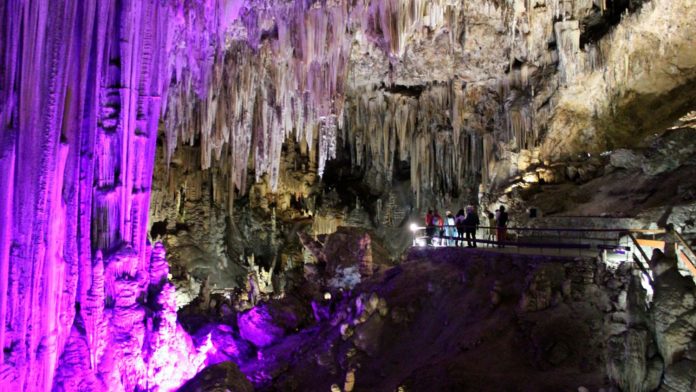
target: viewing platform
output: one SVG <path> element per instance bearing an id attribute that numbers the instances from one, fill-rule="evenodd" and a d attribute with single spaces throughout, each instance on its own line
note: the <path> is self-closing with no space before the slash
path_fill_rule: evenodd
<path id="1" fill-rule="evenodd" d="M 533 227 L 507 227 L 506 240 L 498 241 L 495 237 L 496 227 L 478 226 L 476 232 L 475 247 L 471 249 L 494 252 L 536 255 L 548 255 L 588 257 L 600 256 L 605 262 L 616 264 L 624 262 L 634 262 L 652 284 L 652 273 L 650 269 L 650 261 L 653 251 L 657 249 L 663 252 L 668 251 L 667 246 L 673 246 L 678 260 L 678 267 L 683 276 L 692 276 L 696 282 L 696 253 L 678 232 L 661 229 L 627 228 Z M 453 231 L 456 233 L 456 227 L 451 225 L 433 226 L 434 234 L 431 238 L 426 233 L 426 227 L 411 223 L 410 229 L 413 234 L 413 247 L 467 247 L 467 238 L 447 235 Z M 442 230 L 444 235 L 439 235 Z"/>

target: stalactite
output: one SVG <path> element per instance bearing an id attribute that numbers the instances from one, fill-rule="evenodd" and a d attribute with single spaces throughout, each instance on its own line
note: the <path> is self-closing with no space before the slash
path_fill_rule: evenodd
<path id="1" fill-rule="evenodd" d="M 175 82 L 166 115 L 168 123 L 166 127 L 169 155 L 177 145 L 180 136 L 192 143 L 198 137 L 202 145 L 202 169 L 209 168 L 213 150 L 216 159 L 220 159 L 223 145 L 229 143 L 231 181 L 240 194 L 246 192 L 247 158 L 253 153 L 253 166 L 257 181 L 265 174 L 269 175 L 272 188 L 277 188 L 282 143 L 293 133 L 297 140 L 313 141 L 315 129 L 321 134 L 320 140 L 324 140 L 319 152 L 320 167 L 333 156 L 331 147 L 336 141 L 328 140 L 327 136 L 335 137 L 335 119 L 342 117 L 343 90 L 350 39 L 345 23 L 348 19 L 348 6 L 339 4 L 323 7 L 311 7 L 301 2 L 275 7 L 271 10 L 257 11 L 248 10 L 238 27 L 243 32 L 232 38 L 231 49 L 226 52 L 224 62 L 213 74 L 215 81 L 197 109 L 182 103 L 191 99 L 187 79 Z M 251 37 L 262 37 L 267 18 L 273 18 L 276 37 L 264 40 Z"/>
<path id="2" fill-rule="evenodd" d="M 483 168 L 481 164 L 483 144 L 479 130 L 467 129 L 460 109 L 468 102 L 457 85 L 439 84 L 428 87 L 416 97 L 379 90 L 364 90 L 346 103 L 343 140 L 350 149 L 352 164 L 365 172 L 371 184 L 377 189 L 391 183 L 395 160 L 410 161 L 412 189 L 418 200 L 425 191 L 440 194 L 456 191 L 479 176 Z"/>
<path id="3" fill-rule="evenodd" d="M 276 187 L 279 181 L 282 144 L 291 137 L 308 151 L 308 171 L 325 172 L 326 162 L 340 152 L 336 145 L 340 133 L 350 151 L 351 163 L 379 187 L 391 183 L 395 161 L 409 161 L 412 188 L 418 198 L 461 190 L 479 177 L 485 185 L 494 180 L 498 155 L 538 144 L 538 115 L 556 104 L 557 97 L 538 98 L 533 89 L 540 78 L 537 71 L 557 62 L 561 84 L 569 86 L 580 78 L 593 79 L 604 95 L 593 111 L 611 110 L 610 99 L 642 75 L 631 71 L 632 62 L 643 65 L 632 47 L 642 39 L 639 27 L 651 16 L 629 15 L 604 40 L 579 51 L 580 15 L 589 3 L 555 0 L 545 3 L 485 1 L 482 6 L 448 0 L 282 2 L 218 0 L 166 1 L 8 0 L 0 3 L 0 270 L 0 384 L 14 390 L 85 389 L 154 389 L 151 379 L 174 378 L 167 352 L 188 353 L 187 375 L 203 363 L 204 349 L 191 346 L 168 347 L 172 335 L 186 339 L 175 321 L 163 247 L 148 245 L 146 232 L 157 131 L 162 131 L 166 160 L 183 144 L 200 144 L 200 156 L 193 157 L 204 170 L 225 162 L 214 175 L 229 182 L 229 190 L 214 189 L 212 201 L 245 193 L 249 187 L 248 172 Z M 419 45 L 464 61 L 435 76 L 419 68 L 410 79 L 401 72 L 423 52 L 409 51 Z M 360 56 L 388 63 L 373 79 L 347 82 L 355 59 Z M 662 42 L 685 34 L 669 19 L 654 18 Z M 653 1 L 649 12 L 669 12 L 670 3 Z M 658 50 L 676 59 L 680 47 L 661 44 Z M 201 184 L 191 183 L 189 197 L 201 199 Z M 138 302 L 150 289 L 157 304 Z M 480 53 L 496 49 L 496 61 L 483 58 Z M 148 316 L 152 304 L 163 325 Z M 484 32 L 497 47 L 475 36 Z M 550 76 L 549 89 L 555 89 L 556 76 Z M 554 35 L 557 49 L 547 48 Z M 354 47 L 374 53 L 353 53 Z"/>
<path id="4" fill-rule="evenodd" d="M 143 309 L 132 309 L 145 288 L 136 277 L 145 273 L 150 262 L 146 238 L 149 193 L 161 103 L 172 73 L 185 71 L 174 69 L 183 50 L 170 50 L 188 39 L 175 34 L 188 24 L 185 18 L 174 18 L 210 5 L 220 10 L 218 2 L 192 3 L 188 6 L 151 1 L 9 1 L 0 5 L 2 23 L 0 49 L 0 183 L 2 187 L 0 224 L 0 316 L 1 322 L 0 342 L 6 354 L 0 358 L 0 376 L 3 387 L 19 390 L 130 390 L 145 377 L 138 348 L 146 332 L 136 326 L 142 325 Z M 195 75 L 201 86 L 210 81 L 203 71 Z M 115 308 L 104 308 L 113 299 Z"/>
<path id="5" fill-rule="evenodd" d="M 507 132 L 504 139 L 507 142 L 511 142 L 515 149 L 530 149 L 534 147 L 538 140 L 538 134 L 533 123 L 533 110 L 528 96 L 519 90 L 513 90 L 508 93 L 503 109 L 505 116 L 505 123 Z"/>
<path id="6" fill-rule="evenodd" d="M 598 45 L 592 44 L 588 44 L 585 48 L 586 58 L 586 62 L 585 69 L 591 72 L 600 70 L 604 68 L 604 60 L 602 57 L 601 49 Z"/>
<path id="7" fill-rule="evenodd" d="M 336 131 L 343 128 L 345 84 L 351 47 L 357 31 L 393 59 L 402 55 L 408 41 L 428 37 L 428 29 L 447 29 L 451 48 L 463 33 L 462 9 L 447 1 L 426 2 L 421 0 L 398 1 L 386 0 L 379 2 L 337 2 L 320 6 L 301 3 L 275 4 L 273 8 L 257 5 L 242 8 L 239 19 L 231 27 L 225 55 L 213 50 L 212 59 L 223 55 L 225 60 L 211 67 L 208 60 L 201 68 L 214 70 L 206 73 L 213 81 L 211 88 L 200 95 L 196 105 L 182 104 L 196 98 L 196 90 L 191 88 L 200 77 L 196 72 L 187 71 L 193 61 L 180 54 L 185 65 L 176 65 L 176 78 L 168 94 L 165 129 L 169 156 L 180 142 L 201 143 L 201 166 L 204 170 L 216 161 L 229 162 L 230 182 L 236 190 L 228 195 L 243 194 L 247 191 L 247 169 L 253 169 L 257 182 L 266 174 L 273 189 L 278 186 L 281 145 L 292 134 L 297 141 L 305 141 L 312 150 L 316 141 L 319 174 L 323 173 L 325 161 L 333 156 Z M 226 143 L 231 146 L 226 155 L 221 154 Z M 184 29 L 182 36 L 193 34 Z"/>
<path id="8" fill-rule="evenodd" d="M 574 77 L 580 72 L 583 64 L 578 61 L 580 34 L 579 24 L 577 20 L 558 22 L 554 25 L 557 45 L 559 54 L 559 69 L 562 83 L 567 84 L 573 81 Z"/>

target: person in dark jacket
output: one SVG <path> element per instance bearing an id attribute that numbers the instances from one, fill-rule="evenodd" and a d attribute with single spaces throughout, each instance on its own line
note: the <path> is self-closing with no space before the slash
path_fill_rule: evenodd
<path id="1" fill-rule="evenodd" d="M 455 217 L 455 224 L 457 231 L 457 246 L 463 246 L 464 242 L 464 238 L 465 230 L 464 223 L 466 215 L 465 214 L 464 209 L 460 209 L 457 213 Z"/>
<path id="2" fill-rule="evenodd" d="M 492 247 L 495 246 L 494 244 L 496 236 L 496 215 L 489 211 L 487 211 L 488 224 L 488 228 L 486 229 L 487 239 L 489 241 L 488 246 Z M 497 210 L 496 213 L 498 212 Z"/>
<path id="3" fill-rule="evenodd" d="M 444 246 L 444 238 L 443 240 L 444 234 L 444 221 L 442 217 L 439 213 L 437 209 L 434 210 L 433 221 L 433 227 L 434 225 L 436 232 L 437 230 L 439 241 L 438 239 L 437 245 L 442 246 Z"/>
<path id="4" fill-rule="evenodd" d="M 504 206 L 500 206 L 499 211 L 499 215 L 497 219 L 496 226 L 498 245 L 498 247 L 504 247 L 503 243 L 505 242 L 506 238 L 507 231 L 508 215 L 506 211 Z"/>
<path id="5" fill-rule="evenodd" d="M 472 248 L 477 247 L 476 242 L 476 231 L 479 224 L 479 218 L 474 207 L 468 205 L 466 217 L 464 221 L 464 225 L 467 243 L 467 247 Z"/>

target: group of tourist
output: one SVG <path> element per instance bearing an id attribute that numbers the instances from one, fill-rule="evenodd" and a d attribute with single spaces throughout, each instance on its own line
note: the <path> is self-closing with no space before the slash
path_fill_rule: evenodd
<path id="1" fill-rule="evenodd" d="M 468 248 L 477 248 L 477 232 L 481 221 L 474 205 L 469 205 L 464 209 L 460 209 L 455 216 L 448 210 L 443 218 L 436 209 L 429 209 L 425 217 L 426 235 L 427 245 L 440 246 L 464 246 L 465 241 Z M 504 206 L 500 206 L 500 208 L 493 213 L 487 211 L 485 215 L 488 220 L 488 225 L 485 229 L 486 237 L 486 243 L 492 244 L 497 241 L 498 246 L 502 247 L 507 235 L 508 214 Z"/>

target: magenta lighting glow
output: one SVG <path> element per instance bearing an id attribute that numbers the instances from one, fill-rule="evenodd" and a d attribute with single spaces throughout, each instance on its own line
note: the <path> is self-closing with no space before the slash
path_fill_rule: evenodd
<path id="1" fill-rule="evenodd" d="M 153 169 L 158 131 L 169 156 L 180 143 L 202 143 L 201 167 L 206 170 L 223 152 L 230 155 L 229 179 L 238 194 L 246 192 L 248 165 L 257 180 L 266 174 L 274 188 L 278 182 L 282 143 L 288 136 L 307 141 L 316 151 L 318 174 L 322 175 L 326 160 L 334 158 L 342 125 L 351 46 L 357 37 L 373 45 L 391 61 L 404 54 L 406 36 L 420 32 L 425 12 L 406 12 L 425 2 L 393 0 L 346 2 L 290 1 L 267 6 L 267 2 L 251 0 L 0 0 L 0 347 L 0 391 L 162 391 L 175 389 L 205 366 L 223 359 L 219 351 L 235 352 L 235 342 L 213 337 L 191 339 L 178 322 L 163 246 L 149 243 L 147 233 Z M 262 347 L 278 337 L 257 329 L 257 311 L 240 318 L 248 338 Z M 441 0 L 427 16 L 429 23 L 444 24 L 451 7 Z M 372 151 L 394 151 L 390 146 L 374 138 Z"/>
<path id="2" fill-rule="evenodd" d="M 175 389 L 204 367 L 213 347 L 209 339 L 196 346 L 177 322 L 173 286 L 167 282 L 168 267 L 162 245 L 149 245 L 146 234 L 151 182 L 158 126 L 170 82 L 185 79 L 203 94 L 227 27 L 223 21 L 236 21 L 240 2 L 224 1 L 7 0 L 0 3 L 0 344 L 5 350 L 0 359 L 0 391 L 163 391 Z"/>

